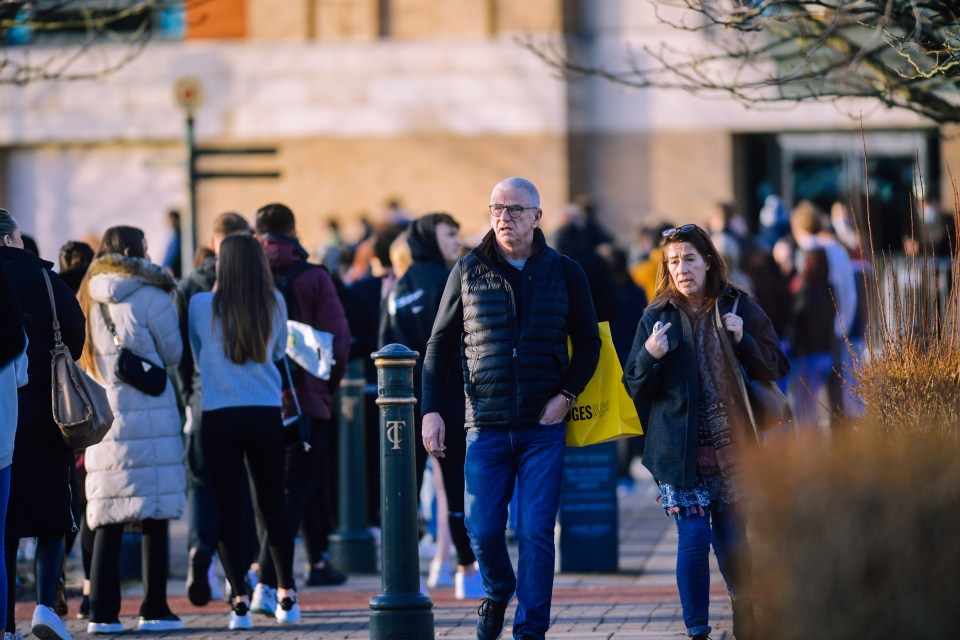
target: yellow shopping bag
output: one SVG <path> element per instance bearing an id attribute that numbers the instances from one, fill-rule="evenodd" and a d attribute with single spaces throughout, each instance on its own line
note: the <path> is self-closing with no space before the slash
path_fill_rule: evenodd
<path id="1" fill-rule="evenodd" d="M 576 405 L 569 410 L 566 420 L 566 445 L 580 447 L 643 434 L 637 411 L 622 382 L 622 370 L 613 344 L 608 321 L 598 324 L 601 341 L 600 356 L 596 371 L 581 394 Z M 568 338 L 568 352 L 573 352 Z"/>

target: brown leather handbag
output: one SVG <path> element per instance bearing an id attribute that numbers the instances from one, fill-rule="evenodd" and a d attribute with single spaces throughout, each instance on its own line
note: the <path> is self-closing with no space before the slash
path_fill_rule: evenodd
<path id="1" fill-rule="evenodd" d="M 734 369 L 738 385 L 743 397 L 749 420 L 759 440 L 763 434 L 777 430 L 788 430 L 792 427 L 793 413 L 788 400 L 774 381 L 751 379 L 746 373 L 742 365 L 733 354 L 733 350 L 722 324 L 718 306 L 715 304 L 715 320 L 721 335 L 721 342 L 727 357 Z M 739 296 L 737 296 L 731 312 L 735 314 L 739 303 Z"/>
<path id="2" fill-rule="evenodd" d="M 60 429 L 64 443 L 71 449 L 83 449 L 100 442 L 112 426 L 114 416 L 109 404 L 106 390 L 94 380 L 76 364 L 62 339 L 51 282 L 47 273 L 43 269 L 42 274 L 46 282 L 53 315 L 54 348 L 51 352 L 52 409 L 54 420 Z"/>

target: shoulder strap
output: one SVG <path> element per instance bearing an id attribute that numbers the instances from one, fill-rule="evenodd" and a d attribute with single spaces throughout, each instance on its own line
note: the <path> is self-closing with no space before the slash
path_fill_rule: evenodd
<path id="1" fill-rule="evenodd" d="M 721 345 L 736 379 L 747 414 L 755 435 L 759 441 L 759 432 L 755 417 L 753 413 L 746 387 L 742 367 L 733 352 L 729 337 L 723 325 L 719 310 L 719 298 L 714 304 L 715 323 L 720 336 Z M 735 313 L 739 299 L 739 294 L 734 304 L 732 312 Z"/>
<path id="2" fill-rule="evenodd" d="M 319 265 L 313 265 L 304 260 L 292 264 L 292 265 L 274 274 L 274 280 L 277 288 L 283 296 L 287 306 L 288 312 L 288 317 L 295 320 L 299 319 L 299 309 L 297 309 L 292 296 L 291 286 L 293 279 L 301 273 L 313 267 L 319 267 Z"/>
<path id="3" fill-rule="evenodd" d="M 59 347 L 63 345 L 61 331 L 57 313 L 55 300 L 50 279 L 46 269 L 40 269 L 45 282 L 51 306 L 52 314 L 53 318 L 52 325 L 54 337 L 55 347 Z"/>
<path id="4" fill-rule="evenodd" d="M 118 347 L 120 347 L 120 343 L 108 306 L 104 303 L 99 304 L 102 315 L 106 325 L 113 338 L 114 343 Z"/>

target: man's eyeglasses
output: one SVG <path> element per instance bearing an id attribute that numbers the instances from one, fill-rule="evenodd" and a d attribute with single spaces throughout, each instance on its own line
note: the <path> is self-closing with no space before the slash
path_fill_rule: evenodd
<path id="1" fill-rule="evenodd" d="M 521 216 L 525 210 L 535 210 L 540 207 L 527 207 L 520 205 L 490 204 L 489 209 L 492 216 L 501 217 L 505 211 L 511 219 L 515 219 Z"/>
<path id="2" fill-rule="evenodd" d="M 665 230 L 661 233 L 664 239 L 672 240 L 682 234 L 694 233 L 698 230 L 701 234 L 705 233 L 695 224 L 687 224 L 681 226 Z"/>

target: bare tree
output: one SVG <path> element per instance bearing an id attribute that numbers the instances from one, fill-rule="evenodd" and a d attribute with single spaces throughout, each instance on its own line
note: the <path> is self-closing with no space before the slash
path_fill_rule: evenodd
<path id="1" fill-rule="evenodd" d="M 0 84 L 24 85 L 32 82 L 55 80 L 82 80 L 102 77 L 118 70 L 139 55 L 157 31 L 163 19 L 183 11 L 189 0 L 37 0 L 0 0 Z M 108 48 L 101 46 L 109 43 L 122 45 Z"/>
<path id="2" fill-rule="evenodd" d="M 623 62 L 615 68 L 594 65 L 579 54 L 577 32 L 568 33 L 566 47 L 527 38 L 523 44 L 548 63 L 568 74 L 599 77 L 630 87 L 683 89 L 694 93 L 725 94 L 748 106 L 815 99 L 834 100 L 851 97 L 871 98 L 886 106 L 907 109 L 939 123 L 960 122 L 960 3 L 953 0 L 645 0 L 656 7 L 657 20 L 692 36 L 699 33 L 694 46 L 684 37 L 685 48 L 665 41 L 625 50 Z"/>

